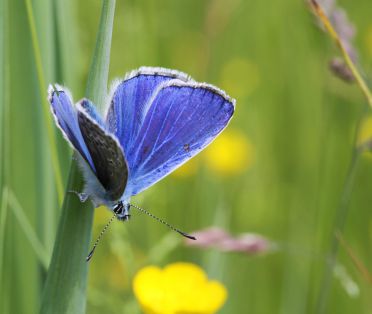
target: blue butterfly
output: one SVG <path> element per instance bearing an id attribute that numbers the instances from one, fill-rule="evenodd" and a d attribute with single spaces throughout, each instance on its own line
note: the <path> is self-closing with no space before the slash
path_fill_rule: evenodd
<path id="1" fill-rule="evenodd" d="M 231 98 L 223 91 L 211 85 L 194 81 L 190 76 L 178 71 L 155 67 L 143 67 L 128 73 L 123 80 L 115 81 L 111 90 L 105 114 L 101 115 L 90 100 L 82 99 L 74 107 L 71 95 L 67 89 L 61 86 L 49 87 L 49 100 L 55 121 L 65 138 L 78 153 L 78 158 L 85 180 L 84 194 L 81 194 L 83 200 L 89 198 L 95 206 L 104 205 L 113 210 L 117 218 L 125 220 L 129 218 L 130 198 L 156 183 L 201 151 L 227 126 L 234 112 L 235 100 Z"/>

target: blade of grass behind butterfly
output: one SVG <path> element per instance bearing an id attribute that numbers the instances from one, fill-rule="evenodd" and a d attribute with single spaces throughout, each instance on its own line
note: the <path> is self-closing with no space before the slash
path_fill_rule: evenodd
<path id="1" fill-rule="evenodd" d="M 9 75 L 7 46 L 8 40 L 8 5 L 7 0 L 1 0 L 0 3 L 0 156 L 3 156 L 0 160 L 0 189 L 1 193 L 0 198 L 1 202 L 0 203 L 0 295 L 2 296 L 0 299 L 0 312 L 4 313 L 8 312 L 7 305 L 8 296 L 9 292 L 6 285 L 5 277 L 6 273 L 4 265 L 5 247 L 5 234 L 7 211 L 7 195 L 4 187 L 9 176 L 7 175 L 8 169 L 6 164 L 9 159 L 7 149 L 8 145 L 6 139 L 8 134 L 7 129 L 9 126 L 7 122 L 7 112 L 8 102 L 7 97 L 9 96 L 7 86 L 9 82 Z"/>
<path id="2" fill-rule="evenodd" d="M 44 3 L 40 2 L 35 3 L 35 16 L 41 10 L 48 7 L 49 17 L 44 19 L 42 24 L 39 19 L 36 21 L 38 30 L 48 29 L 48 32 L 37 32 L 42 35 L 40 39 L 40 51 L 43 56 L 48 56 L 47 60 L 43 60 L 46 82 L 61 82 L 73 90 L 77 86 L 78 68 L 77 64 L 79 52 L 77 49 L 74 14 L 74 7 L 70 0 L 55 0 L 57 1 Z M 40 229 L 42 233 L 43 242 L 47 251 L 51 256 L 57 227 L 57 222 L 59 211 L 56 210 L 55 190 L 53 182 L 52 169 L 49 158 L 49 163 L 44 165 L 43 204 L 41 211 Z M 67 173 L 69 165 L 67 157 L 70 153 L 69 147 L 61 136 L 57 136 L 56 142 L 59 156 L 67 156 L 59 161 L 64 182 L 65 180 L 63 173 Z M 44 149 L 48 146 L 47 139 L 44 135 Z M 71 51 L 75 49 L 74 58 L 71 58 Z"/>
<path id="3" fill-rule="evenodd" d="M 39 197 L 39 206 L 37 206 L 37 228 L 40 236 L 49 256 L 51 256 L 56 229 L 57 211 L 56 187 L 62 201 L 62 196 L 62 170 L 58 158 L 52 157 L 57 150 L 57 144 L 54 133 L 49 134 L 50 127 L 44 125 L 52 124 L 50 114 L 47 118 L 44 112 L 40 112 L 40 108 L 38 108 L 40 115 L 35 128 L 38 133 L 36 144 L 37 162 L 37 171 L 39 178 L 39 184 L 36 185 L 37 193 Z M 40 97 L 40 102 L 44 109 L 49 107 L 46 101 L 46 82 L 54 81 L 56 76 L 56 61 L 57 57 L 54 36 L 53 3 L 47 0 L 35 1 L 32 6 L 30 0 L 25 1 L 28 14 L 28 20 L 33 46 L 33 54 L 37 71 Z M 57 174 L 53 175 L 53 168 L 58 167 Z M 57 162 L 57 166 L 52 164 Z"/>
<path id="4" fill-rule="evenodd" d="M 7 1 L 3 0 L 0 3 L 0 156 L 3 156 L 4 147 L 3 149 L 4 138 L 3 140 L 4 134 L 3 130 L 4 128 L 4 120 L 5 100 L 5 85 L 6 77 L 8 76 L 8 72 L 5 72 L 5 64 L 6 66 L 5 57 L 5 48 L 6 50 L 5 41 L 5 31 L 6 27 L 5 26 L 6 22 L 5 18 L 6 2 Z M 3 162 L 0 162 L 0 189 L 2 192 L 3 184 Z"/>
<path id="5" fill-rule="evenodd" d="M 63 185 L 61 171 L 57 149 L 55 137 L 53 133 L 54 132 L 52 118 L 49 112 L 49 106 L 45 97 L 41 97 L 42 109 L 42 114 L 47 133 L 53 169 L 54 171 L 55 180 L 59 201 L 61 201 L 63 196 Z M 38 79 L 38 84 L 40 95 L 44 95 L 46 87 L 47 87 L 43 68 L 41 52 L 40 51 L 40 45 L 36 28 L 35 19 L 31 2 L 31 0 L 25 0 L 25 4 L 27 9 L 27 13 L 29 25 L 31 33 L 33 49 L 34 53 L 35 63 Z M 47 7 L 43 7 L 44 9 Z"/>
<path id="6" fill-rule="evenodd" d="M 79 70 L 81 67 L 79 62 L 82 58 L 81 51 L 77 48 L 79 48 L 76 29 L 78 29 L 76 13 L 77 9 L 77 4 L 74 3 L 74 0 L 54 0 L 54 11 L 56 27 L 55 26 L 56 50 L 56 55 L 58 56 L 56 70 L 57 82 L 60 82 L 72 89 L 73 95 L 74 95 L 76 91 L 82 88 L 81 84 L 78 80 L 79 74 Z M 73 57 L 71 57 L 71 51 L 74 51 Z"/>
<path id="7" fill-rule="evenodd" d="M 90 203 L 82 204 L 74 194 L 66 193 L 62 209 L 62 214 L 59 225 L 52 258 L 45 285 L 41 308 L 41 313 L 64 313 L 69 312 L 78 314 L 85 312 L 86 304 L 86 288 L 88 265 L 85 260 L 90 244 L 93 215 L 93 210 Z M 115 6 L 115 0 L 103 0 L 102 5 L 102 12 L 93 59 L 88 78 L 86 96 L 99 106 L 102 106 L 106 94 L 112 30 Z M 67 190 L 81 190 L 83 182 L 75 161 L 72 162 Z"/>
<path id="8" fill-rule="evenodd" d="M 6 132 L 9 137 L 9 158 L 6 158 L 6 169 L 10 172 L 6 184 L 18 195 L 31 226 L 35 226 L 37 218 L 37 208 L 39 203 L 38 190 L 40 167 L 38 163 L 41 152 L 37 150 L 40 121 L 40 109 L 38 105 L 40 101 L 40 96 L 37 86 L 35 65 L 25 5 L 23 1 L 7 1 L 8 7 L 7 21 L 8 19 L 6 44 L 8 51 L 7 64 L 8 68 L 9 82 L 6 89 L 8 94 L 6 104 L 9 111 L 5 122 L 8 124 Z M 3 266 L 6 271 L 6 275 L 3 281 L 7 284 L 6 290 L 9 294 L 7 312 L 12 313 L 36 313 L 39 297 L 38 292 L 39 278 L 38 261 L 24 234 L 22 228 L 13 216 L 8 214 L 5 233 L 6 238 L 4 255 L 5 259 Z M 40 18 L 45 13 L 41 12 Z"/>
<path id="9" fill-rule="evenodd" d="M 6 287 L 4 278 L 6 273 L 4 266 L 3 268 L 4 262 L 4 256 L 5 236 L 6 224 L 8 204 L 8 189 L 4 187 L 1 194 L 0 213 L 0 294 L 2 297 L 0 301 L 0 310 L 3 314 L 8 312 L 6 302 L 5 300 L 9 300 L 8 294 L 8 290 Z"/>

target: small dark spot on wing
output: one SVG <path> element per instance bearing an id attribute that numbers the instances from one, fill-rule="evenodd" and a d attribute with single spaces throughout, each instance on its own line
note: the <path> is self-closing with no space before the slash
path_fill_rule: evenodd
<path id="1" fill-rule="evenodd" d="M 150 147 L 149 146 L 145 146 L 143 149 L 143 153 L 145 156 L 150 149 Z"/>

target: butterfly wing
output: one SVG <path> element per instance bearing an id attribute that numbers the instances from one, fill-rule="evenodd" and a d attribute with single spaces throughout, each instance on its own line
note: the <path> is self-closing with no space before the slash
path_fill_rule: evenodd
<path id="1" fill-rule="evenodd" d="M 81 132 L 94 164 L 96 170 L 95 173 L 96 177 L 104 188 L 106 192 L 105 198 L 111 201 L 116 201 L 122 196 L 125 189 L 128 177 L 128 169 L 121 146 L 116 138 L 112 135 L 108 133 L 102 128 L 97 121 L 93 120 L 89 112 L 86 112 L 83 105 L 79 104 L 77 116 Z"/>
<path id="2" fill-rule="evenodd" d="M 78 151 L 94 172 L 95 172 L 94 164 L 87 147 L 85 143 L 78 124 L 77 117 L 77 113 L 72 103 L 72 99 L 69 92 L 62 87 L 57 85 L 56 90 L 51 86 L 49 87 L 48 94 L 49 94 L 48 99 L 50 103 L 53 116 L 57 125 L 60 129 L 66 140 L 71 144 L 74 149 Z"/>
<path id="3" fill-rule="evenodd" d="M 126 153 L 128 165 L 130 170 L 130 178 L 126 191 L 126 196 L 134 195 L 147 188 L 174 170 L 203 149 L 226 127 L 234 112 L 235 101 L 228 96 L 222 91 L 211 85 L 193 82 L 185 82 L 178 80 L 171 80 L 160 85 L 150 101 L 149 107 L 133 144 Z"/>
<path id="4" fill-rule="evenodd" d="M 88 99 L 85 98 L 81 100 L 78 105 L 89 117 L 93 119 L 93 121 L 97 122 L 101 128 L 106 129 L 105 124 L 102 119 L 101 117 L 96 110 L 96 109 L 93 103 Z"/>
<path id="5" fill-rule="evenodd" d="M 106 117 L 106 123 L 108 131 L 116 135 L 125 152 L 129 151 L 134 142 L 143 123 L 144 118 L 149 108 L 149 100 L 156 89 L 158 85 L 175 78 L 184 81 L 189 81 L 193 79 L 183 73 L 178 71 L 161 68 L 145 67 L 141 68 L 126 75 L 123 81 L 118 83 L 111 89 L 113 92 L 110 105 Z"/>
<path id="6" fill-rule="evenodd" d="M 76 109 L 72 104 L 71 95 L 63 88 L 57 85 L 57 91 L 52 87 L 49 88 L 49 100 L 56 123 L 61 130 L 65 138 L 82 157 L 87 163 L 95 176 L 104 189 L 105 195 L 99 195 L 103 198 L 114 201 L 119 199 L 122 195 L 125 188 L 128 176 L 128 170 L 124 156 L 118 140 L 106 132 L 104 124 L 94 106 L 89 100 L 85 99 L 79 102 Z M 89 177 L 89 172 L 84 174 Z"/>

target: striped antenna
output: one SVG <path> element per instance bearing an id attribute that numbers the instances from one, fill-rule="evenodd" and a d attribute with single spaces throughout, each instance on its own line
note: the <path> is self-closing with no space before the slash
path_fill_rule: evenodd
<path id="1" fill-rule="evenodd" d="M 97 238 L 93 246 L 93 247 L 89 253 L 86 258 L 86 262 L 89 262 L 91 259 L 95 251 L 95 250 L 103 235 L 106 231 L 109 226 L 112 222 L 117 216 L 117 214 L 115 211 L 114 214 L 110 219 L 101 232 Z"/>
<path id="2" fill-rule="evenodd" d="M 130 207 L 133 207 L 151 217 L 152 218 L 168 227 L 170 229 L 178 233 L 187 238 L 192 240 L 196 240 L 196 238 L 174 227 L 168 223 L 152 214 L 146 210 L 135 205 L 129 203 Z"/>

